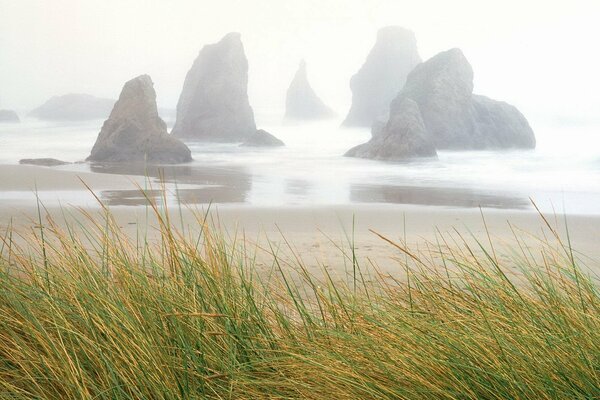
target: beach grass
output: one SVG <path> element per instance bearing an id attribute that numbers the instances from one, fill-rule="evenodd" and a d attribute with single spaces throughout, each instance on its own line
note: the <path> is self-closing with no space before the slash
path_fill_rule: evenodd
<path id="1" fill-rule="evenodd" d="M 349 242 L 344 275 L 334 275 L 328 267 L 311 273 L 290 245 L 286 250 L 274 245 L 259 249 L 212 226 L 203 213 L 187 223 L 203 227 L 195 232 L 182 229 L 165 210 L 155 209 L 160 239 L 125 234 L 108 210 L 99 216 L 82 212 L 79 224 L 57 223 L 40 209 L 39 222 L 26 233 L 7 227 L 0 243 L 0 399 L 256 399 L 265 398 L 304 399 L 600 399 L 600 296 L 598 280 L 580 261 L 567 240 L 563 240 L 548 223 L 550 235 L 534 247 L 518 240 L 511 251 L 500 252 L 489 238 L 442 237 L 422 250 L 409 249 L 401 240 L 380 237 L 398 250 L 398 274 L 384 274 L 360 259 Z"/>

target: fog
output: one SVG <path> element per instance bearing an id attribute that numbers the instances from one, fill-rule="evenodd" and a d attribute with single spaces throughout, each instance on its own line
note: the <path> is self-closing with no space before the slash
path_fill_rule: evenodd
<path id="1" fill-rule="evenodd" d="M 258 113 L 282 113 L 286 88 L 301 58 L 307 61 L 311 83 L 319 95 L 343 115 L 350 103 L 349 79 L 362 64 L 380 27 L 395 24 L 414 30 L 423 60 L 450 47 L 461 47 L 475 69 L 475 91 L 510 102 L 521 108 L 532 119 L 575 121 L 600 118 L 600 61 L 596 41 L 600 34 L 597 18 L 600 13 L 600 3 L 596 1 L 454 1 L 318 0 L 192 1 L 106 0 L 102 1 L 58 0 L 0 0 L 0 106 L 20 110 L 32 109 L 53 95 L 80 92 L 115 98 L 126 80 L 143 73 L 149 73 L 154 80 L 160 106 L 174 109 L 187 71 L 202 45 L 218 41 L 227 31 L 241 32 L 250 66 L 250 102 Z"/>

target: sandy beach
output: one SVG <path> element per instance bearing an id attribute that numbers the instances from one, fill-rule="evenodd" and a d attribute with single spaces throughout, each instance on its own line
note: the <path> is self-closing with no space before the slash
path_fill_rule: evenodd
<path id="1" fill-rule="evenodd" d="M 553 235 L 543 218 L 534 210 L 486 209 L 459 207 L 425 206 L 390 204 L 369 204 L 318 206 L 259 207 L 233 204 L 199 205 L 184 205 L 170 210 L 171 222 L 191 235 L 199 232 L 201 222 L 208 211 L 208 224 L 221 228 L 230 238 L 245 239 L 249 244 L 257 246 L 258 254 L 266 255 L 271 248 L 289 256 L 293 250 L 309 265 L 318 262 L 339 269 L 348 263 L 348 255 L 353 242 L 359 259 L 393 271 L 395 266 L 394 257 L 403 256 L 398 250 L 381 238 L 378 233 L 393 241 L 406 242 L 411 248 L 424 250 L 442 238 L 459 242 L 464 240 L 476 249 L 476 240 L 488 245 L 488 232 L 500 253 L 516 244 L 515 236 L 533 248 L 540 245 L 539 239 Z M 82 210 L 101 216 L 102 210 L 82 181 L 96 193 L 107 189 L 114 191 L 139 192 L 135 185 L 143 186 L 143 177 L 97 173 L 81 173 L 50 168 L 27 166 L 0 166 L 0 192 L 31 191 L 31 199 L 17 201 L 6 199 L 0 200 L 0 225 L 3 229 L 11 222 L 18 230 L 26 230 L 37 224 L 37 205 L 32 191 L 35 187 L 43 195 L 64 191 L 91 198 L 90 206 L 75 206 L 68 203 L 45 205 L 45 212 L 60 223 L 72 222 L 76 219 L 83 219 Z M 567 241 L 567 226 L 572 247 L 593 270 L 600 270 L 600 248 L 597 243 L 600 232 L 600 216 L 592 215 L 558 215 L 546 215 L 547 222 Z M 112 213 L 123 230 L 133 237 L 141 233 L 156 238 L 157 220 L 147 206 L 109 206 Z"/>

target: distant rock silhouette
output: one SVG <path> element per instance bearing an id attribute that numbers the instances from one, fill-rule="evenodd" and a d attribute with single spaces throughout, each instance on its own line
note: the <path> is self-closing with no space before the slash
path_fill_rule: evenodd
<path id="1" fill-rule="evenodd" d="M 241 146 L 250 147 L 274 147 L 285 146 L 284 142 L 262 129 L 257 131 L 248 137 L 245 142 L 242 143 Z"/>
<path id="2" fill-rule="evenodd" d="M 239 33 L 229 33 L 218 43 L 204 46 L 187 74 L 177 107 L 177 117 L 172 133 L 176 137 L 203 141 L 220 142 L 242 142 L 257 131 L 253 111 L 249 104 L 247 91 L 248 79 L 248 64 Z"/>
<path id="3" fill-rule="evenodd" d="M 60 96 L 55 96 L 51 98 L 42 105 L 30 112 L 29 116 L 44 120 L 65 121 L 78 121 L 98 119 L 104 119 L 108 117 L 114 103 L 114 100 L 102 98 L 98 98 L 87 94 L 67 94 Z"/>
<path id="4" fill-rule="evenodd" d="M 333 111 L 323 103 L 323 102 L 317 95 L 309 83 L 307 73 L 306 63 L 302 61 L 287 91 L 286 100 L 286 109 L 285 118 L 289 120 L 313 120 L 330 118 L 335 115 Z"/>
<path id="5" fill-rule="evenodd" d="M 468 150 L 481 149 L 534 148 L 536 144 L 535 135 L 525 117 L 514 106 L 477 95 L 473 95 L 473 69 L 460 49 L 451 49 L 435 56 L 416 67 L 409 75 L 403 89 L 391 105 L 387 123 L 382 127 L 379 122 L 373 125 L 373 137 L 370 142 L 349 151 L 347 155 L 367 158 L 390 159 L 430 156 L 429 152 L 423 150 L 431 148 L 440 149 Z M 424 131 L 417 122 L 416 116 L 417 112 L 422 119 Z M 383 150 L 384 146 L 394 150 Z M 409 98 L 414 105 L 407 103 Z"/>
<path id="6" fill-rule="evenodd" d="M 20 122 L 20 119 L 16 112 L 12 110 L 0 110 L 0 123 L 16 123 Z"/>
<path id="7" fill-rule="evenodd" d="M 71 164 L 71 163 L 64 161 L 52 158 L 36 158 L 34 159 L 23 159 L 19 160 L 19 164 L 26 165 L 46 166 L 49 167 Z"/>
<path id="8" fill-rule="evenodd" d="M 142 75 L 129 81 L 124 85 L 118 101 L 116 102 L 108 120 L 106 120 L 87 160 L 99 162 L 141 162 L 146 161 L 152 163 L 179 163 L 191 161 L 191 152 L 185 144 L 168 134 L 166 125 L 157 113 L 156 96 L 151 78 L 147 75 Z"/>
<path id="9" fill-rule="evenodd" d="M 400 27 L 390 26 L 379 30 L 375 44 L 362 67 L 352 78 L 350 84 L 352 92 L 352 104 L 348 114 L 342 125 L 347 126 L 371 126 L 377 117 L 387 114 L 390 103 L 398 94 L 405 82 L 407 76 L 415 66 L 422 61 L 418 53 L 414 32 Z"/>
<path id="10" fill-rule="evenodd" d="M 391 106 L 390 117 L 386 124 L 373 132 L 373 136 L 370 141 L 350 149 L 345 155 L 351 157 L 398 161 L 418 157 L 436 157 L 437 153 L 433 144 L 429 137 L 419 110 L 418 105 L 412 100 L 404 97 L 395 99 Z"/>

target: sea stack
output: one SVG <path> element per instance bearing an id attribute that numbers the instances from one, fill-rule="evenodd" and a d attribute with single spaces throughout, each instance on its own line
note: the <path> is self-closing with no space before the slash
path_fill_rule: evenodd
<path id="1" fill-rule="evenodd" d="M 417 48 L 415 36 L 412 31 L 396 26 L 389 26 L 379 30 L 376 42 L 363 65 L 350 81 L 350 86 L 352 93 L 352 104 L 348 114 L 342 125 L 349 127 L 355 126 L 364 127 L 370 127 L 377 118 L 387 114 L 390 103 L 398 94 L 404 85 L 408 75 L 421 60 Z"/>
<path id="2" fill-rule="evenodd" d="M 327 106 L 323 102 L 317 95 L 311 86 L 308 80 L 306 63 L 303 59 L 300 64 L 298 69 L 287 91 L 286 100 L 286 108 L 285 119 L 292 120 L 314 120 L 330 118 L 336 114 Z"/>
<path id="3" fill-rule="evenodd" d="M 159 117 L 156 102 L 156 95 L 151 78 L 147 75 L 141 75 L 127 82 L 124 86 L 118 100 L 115 104 L 109 117 L 104 123 L 96 141 L 87 160 L 97 162 L 138 162 L 161 163 L 181 163 L 191 161 L 191 152 L 185 144 L 168 134 L 165 122 Z"/>
<path id="4" fill-rule="evenodd" d="M 346 155 L 357 157 L 395 159 L 429 156 L 428 151 L 422 152 L 424 148 L 459 150 L 506 149 L 514 148 L 530 149 L 535 147 L 536 141 L 534 133 L 525 117 L 514 106 L 477 95 L 473 95 L 473 69 L 460 49 L 451 49 L 435 56 L 418 66 L 409 74 L 405 86 L 391 105 L 387 122 L 382 128 L 374 125 L 373 136 L 370 142 L 349 151 Z M 416 115 L 420 116 L 423 126 L 421 126 Z M 384 136 L 386 149 L 382 149 Z M 385 157 L 381 157 L 381 151 L 385 151 Z"/>
<path id="5" fill-rule="evenodd" d="M 373 131 L 373 136 L 370 141 L 350 149 L 344 156 L 381 160 L 400 161 L 418 157 L 437 157 L 437 153 L 427 131 L 416 102 L 406 97 L 399 97 L 392 102 L 389 121 L 381 128 Z"/>
<path id="6" fill-rule="evenodd" d="M 242 142 L 257 131 L 253 111 L 250 105 L 247 92 L 248 80 L 248 64 L 239 33 L 229 33 L 218 43 L 205 46 L 200 52 L 186 76 L 182 92 L 178 101 L 176 122 L 172 131 L 173 136 L 193 140 L 215 142 Z"/>
<path id="7" fill-rule="evenodd" d="M 19 123 L 20 119 L 15 111 L 11 110 L 0 110 L 0 123 Z"/>
<path id="8" fill-rule="evenodd" d="M 52 97 L 43 104 L 29 113 L 30 116 L 43 120 L 58 121 L 81 121 L 107 118 L 114 104 L 114 100 L 96 97 L 86 94 L 67 94 L 65 95 Z"/>
<path id="9" fill-rule="evenodd" d="M 400 96 L 411 98 L 417 103 L 430 136 L 437 149 L 453 149 L 458 150 L 481 149 L 534 148 L 536 143 L 534 134 L 525 117 L 513 106 L 481 96 L 473 95 L 473 69 L 461 50 L 456 48 L 438 54 L 415 68 L 409 76 Z"/>

